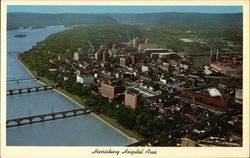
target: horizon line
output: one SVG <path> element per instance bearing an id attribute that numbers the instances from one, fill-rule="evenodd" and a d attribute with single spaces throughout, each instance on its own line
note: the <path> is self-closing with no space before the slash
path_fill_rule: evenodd
<path id="1" fill-rule="evenodd" d="M 96 13 L 86 13 L 70 12 L 54 13 L 50 13 L 34 12 L 17 12 L 19 11 L 15 12 L 16 11 L 12 12 L 7 12 L 7 14 L 10 13 L 22 13 L 37 14 L 150 14 L 157 13 L 155 14 L 160 13 L 183 13 L 183 14 L 187 13 L 202 14 L 237 14 L 241 13 L 241 14 L 244 12 L 233 12 L 231 13 L 225 12 L 226 13 L 218 12 L 211 13 L 207 12 L 152 12 L 136 13 L 132 13 L 134 12 L 128 13 L 124 12 L 114 13 L 111 12 L 107 13 L 109 12 L 105 13 L 104 12 Z"/>

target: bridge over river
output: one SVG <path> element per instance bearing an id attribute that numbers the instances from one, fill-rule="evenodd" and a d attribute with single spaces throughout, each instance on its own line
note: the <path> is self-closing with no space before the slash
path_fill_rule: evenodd
<path id="1" fill-rule="evenodd" d="M 7 120 L 6 123 L 7 128 L 12 127 L 24 125 L 36 123 L 53 120 L 58 119 L 62 119 L 67 117 L 71 117 L 81 115 L 88 114 L 92 112 L 92 111 L 85 108 L 78 108 L 80 109 L 75 109 L 66 111 L 58 112 L 53 112 L 51 113 L 38 115 L 25 117 L 21 118 L 11 119 L 12 120 Z"/>
<path id="2" fill-rule="evenodd" d="M 36 92 L 40 91 L 51 90 L 58 87 L 58 84 L 51 84 L 53 85 L 48 85 L 36 86 L 24 88 L 12 89 L 7 90 L 7 96 L 9 95 L 20 94 L 27 93 Z"/>
<path id="3" fill-rule="evenodd" d="M 7 78 L 7 83 L 13 82 L 18 83 L 21 81 L 31 81 L 38 80 L 41 78 L 36 78 L 28 76 L 23 76 L 25 77 L 14 78 L 16 77 Z"/>

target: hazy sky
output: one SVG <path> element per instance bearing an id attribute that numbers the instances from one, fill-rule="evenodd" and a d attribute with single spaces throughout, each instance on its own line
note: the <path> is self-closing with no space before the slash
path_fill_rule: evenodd
<path id="1" fill-rule="evenodd" d="M 142 13 L 163 12 L 190 12 L 209 13 L 237 13 L 242 12 L 242 7 L 240 6 L 41 6 L 43 5 L 38 6 L 30 5 L 23 6 L 11 5 L 13 6 L 8 6 L 8 12 L 22 12 L 43 13 Z"/>

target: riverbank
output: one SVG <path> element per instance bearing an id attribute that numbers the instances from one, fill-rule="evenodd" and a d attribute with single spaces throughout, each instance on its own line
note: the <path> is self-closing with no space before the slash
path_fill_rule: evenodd
<path id="1" fill-rule="evenodd" d="M 134 131 L 130 130 L 127 129 L 122 126 L 116 122 L 117 121 L 113 119 L 106 116 L 102 114 L 98 114 L 94 112 L 92 113 L 90 113 L 94 116 L 121 134 L 127 137 L 134 142 L 136 142 L 142 140 L 143 138 Z M 56 88 L 58 89 L 54 89 L 54 90 L 67 98 L 79 106 L 83 107 L 87 107 L 84 101 L 85 99 L 75 95 L 73 95 L 64 90 L 60 88 Z M 39 81 L 38 79 L 37 82 L 44 85 L 48 84 L 52 84 L 53 82 L 43 77 L 37 76 L 35 71 L 30 70 L 30 68 L 18 57 L 17 56 L 17 60 L 20 64 L 20 65 L 24 67 L 25 69 L 32 77 L 37 78 L 39 77 Z"/>
<path id="2" fill-rule="evenodd" d="M 93 115 L 101 121 L 108 125 L 114 129 L 121 134 L 127 137 L 134 142 L 136 142 L 140 140 L 142 140 L 142 138 L 133 131 L 131 131 L 118 124 L 115 120 L 106 116 L 102 114 L 98 114 L 94 112 L 90 113 Z M 82 107 L 87 107 L 87 108 L 89 107 L 84 104 L 84 100 L 81 98 L 75 95 L 73 95 L 60 88 L 58 88 L 54 90 L 61 94 L 76 104 Z"/>

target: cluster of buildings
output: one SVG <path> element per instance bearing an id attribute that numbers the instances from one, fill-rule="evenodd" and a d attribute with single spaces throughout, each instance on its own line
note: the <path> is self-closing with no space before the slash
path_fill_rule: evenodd
<path id="1" fill-rule="evenodd" d="M 242 106 L 242 83 L 237 87 L 230 87 L 227 83 L 221 82 L 224 78 L 242 75 L 242 55 L 225 55 L 217 53 L 209 56 L 211 64 L 204 67 L 204 69 L 196 69 L 192 63 L 192 56 L 185 53 L 177 53 L 153 43 L 148 43 L 147 39 L 142 42 L 138 38 L 134 38 L 130 41 L 126 42 L 103 45 L 93 54 L 84 55 L 80 50 L 74 54 L 72 58 L 67 58 L 62 55 L 58 55 L 58 61 L 62 63 L 61 70 L 64 80 L 73 79 L 84 86 L 92 85 L 98 88 L 98 93 L 112 101 L 128 106 L 134 109 L 139 106 L 148 105 L 159 110 L 159 115 L 173 115 L 173 117 L 183 116 L 193 122 L 205 115 L 211 116 L 211 113 L 216 113 L 225 112 L 232 105 Z M 215 78 L 216 82 L 211 81 Z M 74 73 L 69 73 L 70 70 Z M 189 105 L 195 105 L 194 107 Z"/>
<path id="2" fill-rule="evenodd" d="M 234 53 L 230 53 L 230 55 L 227 53 L 219 53 L 217 49 L 217 51 L 215 55 L 211 50 L 209 60 L 210 58 L 210 65 L 205 67 L 205 69 L 204 71 L 206 75 L 221 74 L 234 77 L 241 77 L 242 79 L 242 63 L 243 61 L 242 54 Z"/>

